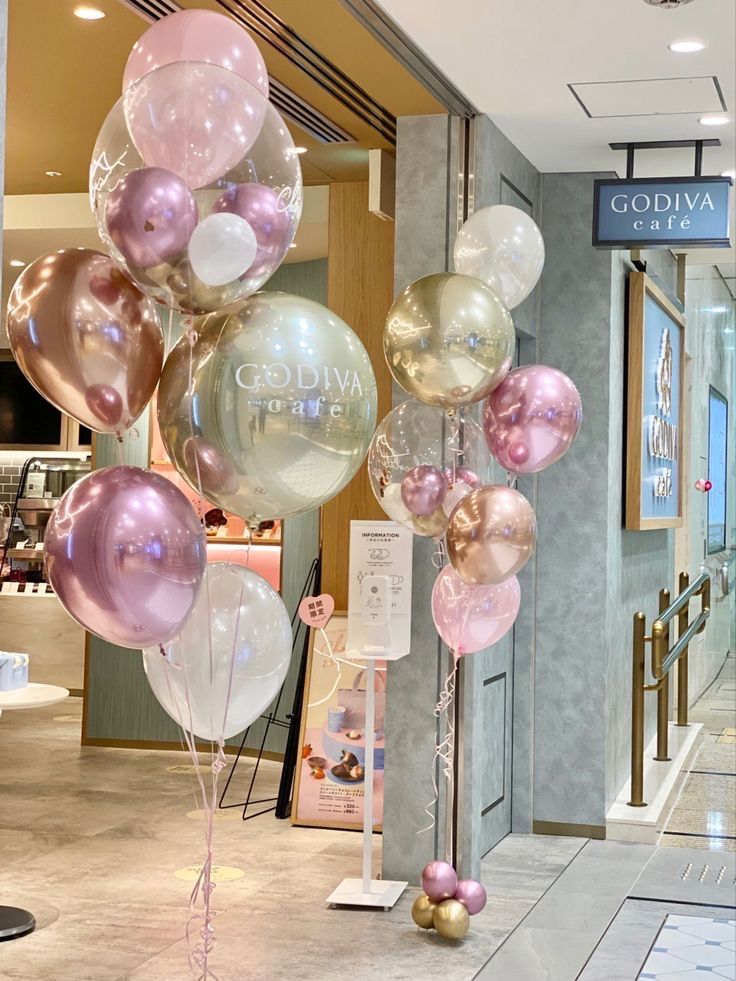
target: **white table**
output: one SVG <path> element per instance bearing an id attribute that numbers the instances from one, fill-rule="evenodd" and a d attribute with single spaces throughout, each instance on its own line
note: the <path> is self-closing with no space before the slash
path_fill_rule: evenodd
<path id="1" fill-rule="evenodd" d="M 0 716 L 5 711 L 37 708 L 52 705 L 69 697 L 69 690 L 59 686 L 30 683 L 25 687 L 6 692 L 0 692 Z M 36 922 L 32 914 L 24 909 L 0 905 L 0 941 L 14 939 L 30 932 L 35 928 Z"/>

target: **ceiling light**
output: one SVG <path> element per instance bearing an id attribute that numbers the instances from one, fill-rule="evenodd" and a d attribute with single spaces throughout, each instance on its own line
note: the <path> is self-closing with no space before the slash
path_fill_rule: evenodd
<path id="1" fill-rule="evenodd" d="M 702 50 L 707 46 L 704 42 L 692 39 L 690 40 L 682 40 L 671 43 L 668 47 L 670 51 L 677 53 L 694 53 Z"/>
<path id="2" fill-rule="evenodd" d="M 57 178 L 62 176 L 62 173 L 57 171 L 51 170 L 49 170 L 45 172 L 45 176 L 52 178 Z"/>
<path id="3" fill-rule="evenodd" d="M 24 261 L 16 259 L 11 259 L 9 263 L 10 267 L 20 268 L 25 266 L 26 264 Z"/>
<path id="4" fill-rule="evenodd" d="M 307 148 L 302 146 L 296 146 L 293 151 L 297 154 L 303 154 L 307 152 Z"/>
<path id="5" fill-rule="evenodd" d="M 297 243 L 291 243 L 289 246 L 290 249 L 293 249 L 297 247 Z"/>
<path id="6" fill-rule="evenodd" d="M 88 5 L 83 5 L 75 8 L 74 15 L 78 18 L 83 20 L 92 21 L 103 19 L 106 15 L 102 10 Z"/>
<path id="7" fill-rule="evenodd" d="M 726 125 L 729 121 L 728 117 L 713 115 L 701 117 L 698 121 L 700 124 L 708 126 L 717 126 Z"/>

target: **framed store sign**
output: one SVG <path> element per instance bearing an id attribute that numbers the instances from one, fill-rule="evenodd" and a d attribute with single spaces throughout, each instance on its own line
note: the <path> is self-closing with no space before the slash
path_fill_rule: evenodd
<path id="1" fill-rule="evenodd" d="M 730 177 L 700 177 L 597 179 L 594 185 L 593 247 L 605 249 L 686 247 L 691 248 L 730 248 L 730 190 L 733 182 Z"/>
<path id="2" fill-rule="evenodd" d="M 708 454 L 708 478 L 712 486 L 707 495 L 707 554 L 720 552 L 726 550 L 726 519 L 727 457 L 728 435 L 728 403 L 725 397 L 711 385 L 709 391 Z"/>
<path id="3" fill-rule="evenodd" d="M 634 531 L 676 527 L 682 524 L 682 448 L 684 341 L 685 322 L 683 314 L 644 272 L 631 272 L 629 280 L 626 460 L 625 527 Z"/>
<path id="4" fill-rule="evenodd" d="M 363 823 L 366 717 L 365 664 L 356 661 L 347 647 L 348 621 L 346 613 L 335 613 L 323 630 L 311 630 L 300 735 L 301 755 L 296 768 L 292 821 L 293 825 L 352 830 L 361 830 Z M 374 777 L 373 810 L 377 832 L 382 826 L 385 737 L 383 732 L 386 690 L 385 662 L 377 661 L 375 691 Z"/>

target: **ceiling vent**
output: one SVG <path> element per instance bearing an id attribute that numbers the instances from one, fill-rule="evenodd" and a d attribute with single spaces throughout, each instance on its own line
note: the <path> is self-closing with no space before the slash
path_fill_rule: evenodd
<path id="1" fill-rule="evenodd" d="M 311 48 L 309 61 L 295 57 L 300 48 L 308 46 L 264 7 L 259 4 L 258 17 L 236 0 L 218 0 L 236 21 L 273 46 L 345 105 L 380 132 L 390 142 L 395 142 L 395 119 L 344 76 L 333 79 L 329 69 L 334 67 Z M 270 100 L 284 117 L 322 144 L 354 143 L 354 137 L 291 89 L 269 75 Z M 123 4 L 148 21 L 153 22 L 182 9 L 177 0 L 122 0 Z M 278 32 L 273 29 L 277 23 L 281 26 Z"/>
<path id="2" fill-rule="evenodd" d="M 689 4 L 693 0 L 643 0 L 646 4 L 663 9 L 674 9 Z"/>

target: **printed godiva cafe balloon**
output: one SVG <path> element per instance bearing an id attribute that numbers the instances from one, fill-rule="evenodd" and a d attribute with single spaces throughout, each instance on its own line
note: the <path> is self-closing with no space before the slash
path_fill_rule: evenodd
<path id="1" fill-rule="evenodd" d="M 259 293 L 229 310 L 193 320 L 191 340 L 186 336 L 173 348 L 164 368 L 158 394 L 158 418 L 164 444 L 179 473 L 193 488 L 225 510 L 247 519 L 250 523 L 302 513 L 320 506 L 340 491 L 354 476 L 365 456 L 375 427 L 377 406 L 376 382 L 370 360 L 358 337 L 341 319 L 317 302 L 283 293 Z M 205 472 L 196 465 L 204 454 Z"/>
<path id="2" fill-rule="evenodd" d="M 489 485 L 472 492 L 459 503 L 451 515 L 446 534 L 448 559 L 460 578 L 470 585 L 488 585 L 501 583 L 515 575 L 531 557 L 536 541 L 536 517 L 528 500 L 519 492 L 504 485 Z"/>
<path id="3" fill-rule="evenodd" d="M 205 531 L 190 502 L 170 480 L 150 471 L 130 466 L 117 466 L 96 470 L 79 480 L 64 494 L 51 516 L 43 542 L 49 581 L 66 611 L 86 629 L 115 645 L 137 649 L 166 642 L 176 635 L 192 611 L 200 589 L 206 561 Z"/>
<path id="4" fill-rule="evenodd" d="M 14 285 L 8 303 L 7 332 L 15 360 L 34 387 L 55 406 L 97 433 L 120 434 L 129 428 L 147 406 L 158 382 L 164 357 L 164 338 L 155 305 L 120 271 L 110 257 L 96 251 L 82 248 L 63 250 L 40 257 L 24 269 Z"/>
<path id="5" fill-rule="evenodd" d="M 397 383 L 413 397 L 425 403 L 450 408 L 474 403 L 486 397 L 503 379 L 511 367 L 515 341 L 513 322 L 507 309 L 492 290 L 478 279 L 453 273 L 440 273 L 427 276 L 411 284 L 397 297 L 388 314 L 384 332 L 384 349 L 387 363 Z"/>

